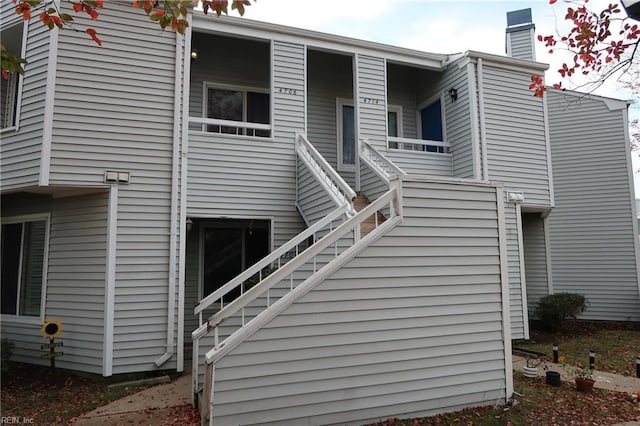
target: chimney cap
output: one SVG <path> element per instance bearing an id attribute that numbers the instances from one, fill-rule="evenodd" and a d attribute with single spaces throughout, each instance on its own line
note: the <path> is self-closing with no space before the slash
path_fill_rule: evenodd
<path id="1" fill-rule="evenodd" d="M 532 20 L 532 15 L 531 8 L 530 8 L 507 12 L 507 31 L 525 30 L 534 27 Z"/>

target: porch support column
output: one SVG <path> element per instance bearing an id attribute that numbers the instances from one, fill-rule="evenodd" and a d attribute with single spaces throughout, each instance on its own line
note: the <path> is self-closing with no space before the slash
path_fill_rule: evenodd
<path id="1" fill-rule="evenodd" d="M 117 184 L 111 185 L 109 197 L 107 224 L 107 242 L 106 259 L 105 282 L 104 320 L 103 343 L 103 376 L 108 377 L 113 374 L 113 353 L 114 331 L 114 310 L 115 292 L 116 272 L 117 228 L 118 194 L 119 188 Z"/>

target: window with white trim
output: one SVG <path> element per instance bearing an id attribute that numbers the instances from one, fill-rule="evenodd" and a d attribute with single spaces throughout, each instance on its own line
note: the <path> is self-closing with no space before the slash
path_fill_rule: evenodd
<path id="1" fill-rule="evenodd" d="M 218 124 L 206 124 L 207 132 L 263 137 L 270 137 L 271 131 L 264 126 L 270 124 L 270 95 L 268 90 L 207 84 L 205 88 L 205 117 L 226 122 Z M 242 122 L 242 126 L 234 126 L 229 123 L 231 121 Z M 258 126 L 251 126 L 251 124 L 258 124 Z"/>
<path id="2" fill-rule="evenodd" d="M 0 76 L 0 103 L 1 107 L 0 124 L 0 129 L 16 127 L 19 114 L 19 96 L 22 78 L 18 72 L 14 72 L 9 75 L 9 80 Z M 23 46 L 23 41 L 24 21 L 21 21 L 16 24 L 4 29 L 0 30 L 0 39 L 2 39 L 2 43 L 8 52 L 18 57 L 22 57 L 24 51 Z"/>
<path id="3" fill-rule="evenodd" d="M 355 122 L 355 112 L 352 100 L 341 99 L 337 99 L 336 105 L 337 107 L 337 120 L 338 164 L 338 168 L 342 170 L 347 169 L 352 169 L 355 167 L 356 147 Z"/>
<path id="4" fill-rule="evenodd" d="M 1 314 L 24 316 L 40 316 L 45 274 L 46 246 L 48 226 L 46 218 L 13 222 L 4 220 L 1 229 L 0 259 L 1 277 Z"/>
<path id="5" fill-rule="evenodd" d="M 402 106 L 396 105 L 387 105 L 387 133 L 389 137 L 394 137 L 403 138 L 403 127 Z M 389 142 L 389 148 L 396 149 L 398 148 L 398 142 Z"/>

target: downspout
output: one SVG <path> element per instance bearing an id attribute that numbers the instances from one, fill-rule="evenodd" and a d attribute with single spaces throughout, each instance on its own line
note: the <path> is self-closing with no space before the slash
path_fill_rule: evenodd
<path id="1" fill-rule="evenodd" d="M 482 160 L 482 178 L 485 180 L 489 180 L 488 166 L 487 151 L 486 134 L 485 111 L 483 80 L 483 62 L 482 58 L 478 58 L 477 61 L 478 85 L 478 98 L 479 106 L 481 150 Z"/>
<path id="2" fill-rule="evenodd" d="M 180 148 L 181 92 L 182 88 L 180 84 L 181 74 L 180 59 L 182 55 L 182 41 L 179 34 L 176 33 L 176 47 L 175 56 L 176 60 L 174 94 L 174 115 L 172 173 L 171 195 L 169 259 L 168 295 L 167 322 L 167 331 L 166 352 L 158 359 L 154 362 L 157 367 L 160 367 L 172 357 L 174 353 L 174 343 L 175 301 L 176 260 L 177 246 L 178 196 Z"/>
<path id="3" fill-rule="evenodd" d="M 186 268 L 186 236 L 187 194 L 188 140 L 188 127 L 190 84 L 190 75 L 191 55 L 190 48 L 185 48 L 191 46 L 192 34 L 191 29 L 192 15 L 189 15 L 189 26 L 184 35 L 184 47 L 183 84 L 184 86 L 182 96 L 182 137 L 180 166 L 181 170 L 180 193 L 180 231 L 178 282 L 178 327 L 177 346 L 178 350 L 177 363 L 177 371 L 181 373 L 184 369 L 184 310 Z"/>

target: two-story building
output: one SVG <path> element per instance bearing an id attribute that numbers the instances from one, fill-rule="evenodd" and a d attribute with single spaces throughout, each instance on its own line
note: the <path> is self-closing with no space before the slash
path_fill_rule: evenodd
<path id="1" fill-rule="evenodd" d="M 156 24 L 113 3 L 92 23 L 104 41 L 101 48 L 74 31 L 50 31 L 39 23 L 22 21 L 8 4 L 2 4 L 2 43 L 19 46 L 28 62 L 25 76 L 2 82 L 2 335 L 16 344 L 14 360 L 40 363 L 41 325 L 45 318 L 58 318 L 64 323 L 64 353 L 57 366 L 108 376 L 161 369 L 183 370 L 191 362 L 195 395 L 199 395 L 205 417 L 218 424 L 355 423 L 395 416 L 418 416 L 507 400 L 512 394 L 511 339 L 528 338 L 528 301 L 550 288 L 552 242 L 548 222 L 557 200 L 553 132 L 562 126 L 549 119 L 550 98 L 536 98 L 528 89 L 531 74 L 542 74 L 547 66 L 529 60 L 472 52 L 450 55 L 428 53 L 244 19 L 210 17 L 194 12 L 187 34 L 159 33 Z M 527 292 L 527 281 L 538 291 Z"/>

